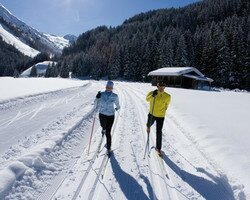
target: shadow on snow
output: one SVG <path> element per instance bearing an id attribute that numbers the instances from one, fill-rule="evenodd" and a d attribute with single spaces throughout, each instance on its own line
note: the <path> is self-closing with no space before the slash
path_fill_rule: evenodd
<path id="1" fill-rule="evenodd" d="M 153 191 L 151 186 L 148 180 L 145 176 L 141 175 L 140 176 L 146 184 L 150 197 L 150 198 L 145 194 L 141 185 L 139 185 L 137 180 L 135 179 L 130 175 L 121 169 L 121 168 L 118 162 L 115 157 L 115 155 L 110 156 L 110 160 L 113 172 L 114 172 L 114 175 L 122 191 L 126 197 L 127 199 L 134 200 L 139 200 L 141 199 L 146 200 L 153 199 Z"/>
<path id="2" fill-rule="evenodd" d="M 196 170 L 204 174 L 213 180 L 213 181 L 208 180 L 204 178 L 190 173 L 186 171 L 181 169 L 164 154 L 163 158 L 166 164 L 184 181 L 188 184 L 204 198 L 207 200 L 235 200 L 232 189 L 224 176 L 220 176 L 218 177 L 213 175 L 202 168 L 196 168 Z"/>

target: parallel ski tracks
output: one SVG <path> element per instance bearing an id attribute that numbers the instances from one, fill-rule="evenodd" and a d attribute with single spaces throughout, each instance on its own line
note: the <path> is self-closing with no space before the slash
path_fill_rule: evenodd
<path id="1" fill-rule="evenodd" d="M 170 187 L 169 182 L 172 186 L 173 185 L 172 181 L 171 181 L 168 173 L 165 167 L 165 166 L 160 166 L 160 163 L 159 162 L 160 173 L 161 173 L 160 176 L 163 180 L 165 185 L 165 191 L 162 191 L 162 195 L 164 200 L 166 199 L 173 200 L 177 200 L 179 199 L 178 196 L 175 191 L 169 191 Z M 145 119 L 143 119 L 142 114 L 145 116 L 147 116 L 147 114 L 142 104 L 137 104 L 139 103 L 133 102 L 136 104 L 134 104 L 137 110 L 138 110 L 139 116 L 138 116 L 140 121 L 141 127 L 142 132 L 145 144 L 146 144 L 146 126 L 143 125 L 146 123 Z M 154 199 L 158 199 L 155 194 L 156 187 L 157 181 L 155 177 L 155 173 L 153 173 L 152 166 L 150 161 L 149 156 L 146 155 L 146 157 L 150 173 L 150 176 L 152 187 L 154 190 Z M 138 98 L 142 100 L 140 96 L 132 89 L 128 86 L 127 89 L 131 92 Z M 159 161 L 156 154 L 152 155 L 151 155 L 153 153 L 149 154 L 154 158 L 155 162 L 161 161 Z M 127 94 L 130 98 L 132 102 L 133 100 L 130 94 L 127 91 Z M 151 140 L 152 142 L 152 138 L 151 136 Z M 166 175 L 167 173 L 167 177 Z"/>
<path id="2" fill-rule="evenodd" d="M 87 169 L 85 170 L 80 182 L 72 198 L 70 199 L 75 200 L 79 197 L 79 195 L 89 175 L 91 170 L 95 171 L 96 175 L 96 177 L 94 181 L 93 180 L 93 185 L 89 194 L 88 195 L 88 199 L 93 199 L 94 194 L 100 180 L 101 179 L 103 179 L 105 171 L 105 169 L 107 166 L 107 160 L 109 159 L 105 151 L 104 155 L 98 155 L 102 152 L 98 152 L 98 146 L 100 145 L 97 145 L 97 149 L 94 154 L 88 161 L 89 163 Z M 50 197 L 46 198 L 51 200 L 55 199 L 55 196 L 57 192 L 60 188 L 68 176 L 69 175 L 65 175 L 62 179 L 56 189 Z M 82 159 L 83 156 L 86 156 L 86 152 L 87 145 L 82 152 L 82 156 L 74 161 L 69 170 L 73 169 L 77 162 Z M 114 140 L 113 136 L 116 130 L 116 127 L 120 117 L 116 117 L 115 120 L 112 130 L 112 140 Z M 95 169 L 93 169 L 93 165 L 95 164 L 97 160 L 100 156 L 104 157 L 97 163 L 101 163 L 99 168 Z M 101 131 L 99 127 L 93 134 L 94 135 L 101 134 Z M 105 137 L 102 141 L 102 142 L 105 141 Z M 39 200 L 43 200 L 40 197 Z"/>
<path id="3" fill-rule="evenodd" d="M 104 176 L 108 162 L 108 161 L 110 158 L 106 155 L 104 155 L 104 156 L 101 163 L 100 167 L 96 173 L 97 174 L 92 187 L 90 192 L 88 196 L 88 200 L 89 200 L 93 199 L 95 191 L 97 187 L 98 183 L 99 180 L 104 178 Z M 114 124 L 112 128 L 112 132 L 111 136 L 113 141 L 115 140 L 114 135 L 114 134 L 116 131 L 117 124 L 119 120 L 119 116 L 116 116 Z M 121 102 L 120 101 L 121 107 L 121 108 L 123 107 L 123 103 Z M 71 200 L 75 200 L 74 198 Z M 118 113 L 117 115 L 119 115 Z M 98 153 L 97 151 L 96 153 Z M 112 154 L 111 156 L 113 156 Z"/>
<path id="4" fill-rule="evenodd" d="M 161 195 L 162 199 L 179 200 L 177 192 L 173 189 L 174 184 L 168 171 L 165 165 L 162 166 L 158 165 L 157 170 L 161 174 L 155 174 L 152 164 L 153 159 L 157 164 L 158 160 L 157 155 L 153 152 L 151 152 L 150 157 L 146 156 L 146 159 L 149 170 L 150 182 L 152 186 L 153 190 L 153 200 L 160 199 L 156 195 L 156 191 L 161 191 Z M 103 170 L 107 166 L 105 160 L 106 162 L 107 157 L 106 155 L 98 155 L 100 154 L 96 151 L 94 155 L 86 161 L 89 163 L 87 168 L 82 176 L 81 180 L 72 198 L 74 200 L 78 198 L 89 175 L 92 169 L 96 175 L 95 180 L 91 181 L 92 187 L 90 191 L 87 195 L 89 200 L 94 198 L 94 194 L 98 188 L 98 182 L 100 182 L 104 173 Z M 118 86 L 119 90 L 126 102 L 130 102 L 130 103 L 138 112 L 138 119 L 141 125 L 141 130 L 145 144 L 146 144 L 146 125 L 145 127 L 147 112 L 145 109 L 146 104 L 145 99 L 142 99 L 142 92 L 127 85 L 126 90 L 122 87 Z M 53 188 L 54 191 L 52 195 L 44 196 L 39 197 L 38 200 L 47 199 L 55 199 L 55 195 L 62 185 L 65 180 L 69 175 L 67 174 L 59 174 L 59 176 L 55 178 L 56 187 Z M 74 167 L 79 160 L 83 160 L 83 157 L 86 157 L 86 146 L 81 153 L 80 157 L 74 160 L 69 170 L 74 168 Z M 112 129 L 112 140 L 114 140 L 113 136 L 116 129 L 117 124 L 120 118 L 117 115 L 114 125 Z M 164 182 L 165 189 L 158 188 L 159 175 Z M 180 128 L 175 120 L 171 118 L 170 119 L 176 127 L 180 129 Z M 131 93 L 143 103 L 139 103 L 132 97 Z M 93 169 L 93 165 L 96 163 L 98 164 L 99 168 Z M 100 134 L 100 129 L 98 129 L 93 135 Z M 81 124 L 74 129 L 75 130 L 81 126 Z M 138 171 L 139 169 L 140 166 L 138 164 Z M 151 140 L 152 142 L 152 136 L 150 136 Z M 182 132 L 184 130 L 179 130 Z M 165 175 L 168 174 L 168 177 Z M 103 156 L 103 158 L 99 158 Z"/>
<path id="5" fill-rule="evenodd" d="M 181 126 L 174 116 L 170 114 L 169 115 L 169 120 L 170 120 L 172 125 L 178 129 L 182 135 L 186 137 L 188 141 L 192 142 L 186 132 L 185 128 Z M 208 162 L 212 170 L 213 170 L 219 174 L 222 174 L 218 170 L 214 165 L 214 164 L 210 162 L 207 156 L 199 149 L 194 145 L 196 150 L 199 152 L 201 157 Z M 144 99 L 142 99 L 141 95 L 145 96 L 145 94 L 138 88 L 130 88 L 132 87 L 128 85 L 127 88 L 132 92 L 139 98 L 140 98 L 143 103 L 143 100 L 145 105 L 146 103 Z M 168 143 L 170 149 L 171 148 L 185 160 L 186 162 L 197 170 L 197 168 L 184 157 L 180 154 L 178 152 L 174 147 L 169 144 Z M 229 194 L 230 192 L 225 184 L 224 181 L 220 180 L 216 180 L 221 184 L 225 191 L 227 191 Z M 169 187 L 173 187 L 174 185 L 174 183 L 170 175 L 170 182 L 172 186 L 169 185 Z M 180 193 L 183 197 L 188 199 L 189 198 L 185 195 L 181 193 Z M 163 160 L 166 155 L 164 153 L 163 158 Z M 166 169 L 161 169 L 164 171 L 167 169 L 165 168 Z M 178 193 L 176 192 L 175 192 L 176 194 Z"/>
<path id="6" fill-rule="evenodd" d="M 46 195 L 47 192 L 46 191 L 44 195 L 41 195 L 36 199 L 40 200 L 44 200 L 45 198 L 49 200 L 57 199 L 55 195 L 63 184 L 66 179 L 67 177 L 68 179 L 69 174 L 58 174 L 60 175 L 56 176 L 53 182 L 52 187 L 55 185 L 57 186 L 53 188 L 47 188 L 51 190 L 54 190 L 51 195 L 51 193 Z M 73 196 L 72 199 L 73 200 L 77 199 L 78 196 L 88 176 L 90 172 L 93 168 L 93 164 L 95 163 L 99 153 L 96 150 L 95 154 L 89 159 L 85 161 L 90 163 L 88 165 L 88 166 L 86 170 L 84 170 L 84 174 L 82 177 L 81 181 L 77 187 L 76 191 Z M 81 156 L 73 161 L 72 165 L 70 165 L 69 169 L 66 171 L 71 171 L 79 161 L 83 159 L 83 157 L 86 157 L 86 152 L 87 146 L 85 146 L 85 147 L 81 153 Z M 101 166 L 98 170 L 97 174 L 98 174 L 95 180 L 97 180 L 100 178 L 101 170 Z M 98 134 L 100 133 L 100 129 L 97 129 L 94 133 L 94 134 Z M 106 157 L 106 155 L 104 155 L 102 159 L 102 163 L 103 163 Z M 95 190 L 96 184 L 92 187 L 93 192 Z M 79 128 L 78 126 L 76 129 Z M 59 185 L 58 183 L 59 181 Z"/>
<path id="7" fill-rule="evenodd" d="M 76 200 L 79 196 L 83 187 L 87 180 L 91 170 L 95 171 L 96 176 L 92 183 L 91 181 L 92 186 L 90 191 L 87 195 L 89 200 L 93 199 L 96 190 L 99 182 L 103 177 L 102 177 L 105 171 L 104 166 L 106 169 L 106 161 L 108 157 L 106 155 L 99 155 L 97 150 L 94 155 L 88 160 L 89 163 L 87 169 L 85 170 L 80 182 L 71 200 Z M 144 135 L 144 128 L 145 121 L 142 116 L 142 114 L 148 116 L 143 105 L 136 103 L 131 96 L 131 92 L 135 94 L 139 98 L 140 98 L 132 89 L 128 88 L 130 92 L 122 89 L 118 90 L 122 93 L 124 99 L 132 104 L 139 113 L 138 118 L 140 122 L 144 141 L 146 144 L 146 131 Z M 161 196 L 165 199 L 173 200 L 178 200 L 178 195 L 172 195 L 173 192 L 169 192 L 169 183 L 166 176 L 166 169 L 163 169 L 159 164 L 159 170 L 161 179 L 164 179 L 165 189 L 161 192 Z M 161 199 L 156 196 L 156 189 L 160 190 L 159 189 L 157 181 L 156 175 L 159 176 L 159 174 L 157 175 L 152 168 L 151 158 L 146 156 L 147 165 L 149 169 L 149 175 L 150 180 L 153 190 L 153 200 Z M 46 199 L 54 200 L 56 196 L 55 196 L 57 192 L 63 184 L 63 183 L 69 175 L 63 176 L 61 175 L 54 180 L 61 182 L 57 186 L 52 195 L 46 197 Z M 77 162 L 83 158 L 83 156 L 86 156 L 86 146 L 83 151 L 81 156 L 72 163 L 69 170 L 73 169 Z M 113 135 L 116 130 L 116 128 L 119 117 L 116 117 L 114 125 L 112 129 L 112 137 L 114 141 Z M 104 158 L 98 160 L 99 168 L 93 169 L 93 165 L 97 162 L 97 159 L 101 156 Z M 157 157 L 151 153 L 151 157 L 157 162 Z M 100 133 L 100 128 L 93 134 L 95 135 Z M 38 198 L 38 200 L 42 200 L 44 197 L 42 198 Z"/>
<path id="8" fill-rule="evenodd" d="M 74 200 L 78 197 L 85 182 L 88 176 L 92 168 L 93 170 L 93 165 L 98 157 L 99 153 L 97 150 L 94 155 L 90 161 L 90 163 L 80 183 L 77 188 L 77 189 L 72 199 L 73 200 Z M 100 163 L 102 163 L 96 173 L 96 170 L 95 173 L 97 174 L 95 179 L 93 183 L 93 185 L 89 194 L 88 199 L 92 199 L 94 194 L 94 192 L 97 186 L 97 184 L 101 177 L 103 171 L 106 166 L 105 164 L 108 158 L 108 157 L 106 154 L 105 156 L 106 152 L 103 156 L 103 157 Z M 114 125 L 112 129 L 112 138 L 116 129 L 118 118 L 116 118 L 115 121 Z M 100 132 L 96 134 L 100 134 Z"/>
<path id="9" fill-rule="evenodd" d="M 56 193 L 62 185 L 63 183 L 69 175 L 67 174 L 59 173 L 53 180 L 51 184 L 46 188 L 43 194 L 38 197 L 37 196 L 37 200 L 42 200 L 46 199 L 50 200 L 53 199 Z M 76 160 L 75 158 L 72 163 L 70 160 L 68 163 L 69 167 L 68 167 L 67 171 L 71 171 L 79 160 L 81 160 L 84 155 L 85 157 L 85 154 L 87 146 L 82 150 L 81 155 L 82 156 L 76 156 Z M 72 130 L 71 131 L 71 132 L 76 131 L 76 130 L 81 128 L 82 125 L 84 120 L 83 119 L 82 123 L 81 123 Z M 98 132 L 98 129 L 97 131 L 94 132 Z M 91 164 L 90 162 L 89 166 Z M 71 163 L 73 164 L 70 164 Z M 87 174 L 87 171 L 86 172 Z"/>

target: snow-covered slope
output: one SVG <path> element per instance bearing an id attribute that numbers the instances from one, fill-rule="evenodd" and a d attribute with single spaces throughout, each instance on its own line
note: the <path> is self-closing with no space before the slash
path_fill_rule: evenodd
<path id="1" fill-rule="evenodd" d="M 36 56 L 36 55 L 40 52 L 36 50 L 27 45 L 21 41 L 20 40 L 20 39 L 11 34 L 2 27 L 0 23 L 0 36 L 4 39 L 2 40 L 9 44 L 13 46 L 25 55 L 32 57 Z"/>
<path id="2" fill-rule="evenodd" d="M 0 79 L 1 91 L 5 91 L 5 101 L 0 104 L 0 155 L 0 199 L 5 197 L 9 200 L 20 199 L 55 199 L 59 200 L 74 199 L 90 199 L 111 200 L 138 199 L 181 200 L 192 199 L 201 200 L 205 199 L 214 200 L 245 200 L 250 199 L 250 165 L 249 161 L 250 139 L 248 128 L 249 124 L 249 105 L 250 97 L 249 93 L 204 91 L 170 88 L 165 89 L 172 97 L 163 128 L 163 141 L 162 149 L 164 153 L 162 161 L 156 154 L 154 150 L 155 140 L 155 124 L 152 128 L 149 137 L 149 149 L 150 155 L 143 159 L 147 137 L 145 124 L 147 119 L 148 107 L 145 97 L 148 92 L 155 89 L 150 84 L 140 83 L 115 82 L 114 90 L 119 96 L 121 108 L 117 113 L 112 132 L 112 144 L 113 154 L 108 161 L 105 155 L 105 139 L 101 142 L 100 154 L 96 153 L 101 140 L 101 131 L 98 116 L 94 111 L 95 106 L 94 102 L 96 93 L 105 88 L 105 82 L 99 81 L 92 81 L 82 82 L 82 87 L 64 89 L 37 95 L 28 90 L 23 98 L 21 92 L 13 100 L 6 100 L 15 96 L 10 94 L 30 88 L 37 88 L 36 93 L 40 90 L 34 79 Z M 44 79 L 43 92 L 56 84 L 55 79 Z M 59 79 L 67 82 L 67 87 L 75 82 L 67 79 Z M 95 122 L 90 147 L 89 143 L 93 122 Z M 21 80 L 22 82 L 17 89 L 15 85 Z"/>
<path id="3" fill-rule="evenodd" d="M 45 61 L 35 64 L 37 71 L 38 76 L 40 73 L 40 75 L 45 74 L 48 66 L 50 65 L 52 66 L 54 62 L 54 65 L 57 65 L 57 62 L 49 61 Z M 24 77 L 30 77 L 30 74 L 33 66 L 32 66 L 26 70 L 25 71 L 21 73 L 19 77 L 23 78 Z"/>
<path id="4" fill-rule="evenodd" d="M 32 45 L 39 51 L 47 51 L 55 54 L 59 54 L 61 53 L 64 46 L 68 46 L 69 42 L 68 42 L 64 39 L 60 37 L 53 37 L 47 34 L 40 33 L 39 31 L 29 26 L 22 21 L 16 17 L 2 5 L 0 3 L 0 18 L 3 20 L 2 23 L 3 28 L 7 31 L 19 38 L 20 40 L 28 45 Z"/>
<path id="5" fill-rule="evenodd" d="M 61 50 L 63 50 L 64 47 L 68 47 L 69 45 L 69 40 L 68 40 L 63 37 L 53 35 L 44 33 L 42 34 L 44 35 L 52 42 Z"/>

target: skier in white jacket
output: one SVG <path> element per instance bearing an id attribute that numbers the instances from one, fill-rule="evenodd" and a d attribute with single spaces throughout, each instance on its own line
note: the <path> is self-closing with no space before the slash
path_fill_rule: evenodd
<path id="1" fill-rule="evenodd" d="M 115 116 L 115 111 L 119 110 L 120 108 L 118 95 L 112 92 L 114 84 L 112 81 L 108 81 L 106 85 L 106 90 L 103 92 L 99 91 L 97 95 L 96 94 L 97 101 L 98 99 L 97 104 L 99 111 L 99 116 L 100 122 L 102 129 L 102 134 L 105 134 L 106 136 L 106 142 L 107 140 L 106 146 L 109 153 L 110 153 L 111 147 L 111 131 Z"/>

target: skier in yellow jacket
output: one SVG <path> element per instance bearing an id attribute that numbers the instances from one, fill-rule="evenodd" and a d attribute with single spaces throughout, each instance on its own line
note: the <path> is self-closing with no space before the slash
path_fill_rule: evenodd
<path id="1" fill-rule="evenodd" d="M 154 123 L 156 120 L 156 149 L 157 153 L 161 156 L 162 138 L 162 129 L 166 112 L 167 109 L 170 103 L 171 98 L 170 94 L 166 93 L 164 90 L 166 86 L 165 82 L 160 82 L 156 84 L 158 89 L 157 89 L 148 93 L 146 97 L 146 102 L 147 100 L 150 104 L 150 108 L 148 116 L 147 125 L 147 131 L 148 135 L 150 132 L 150 128 Z"/>

